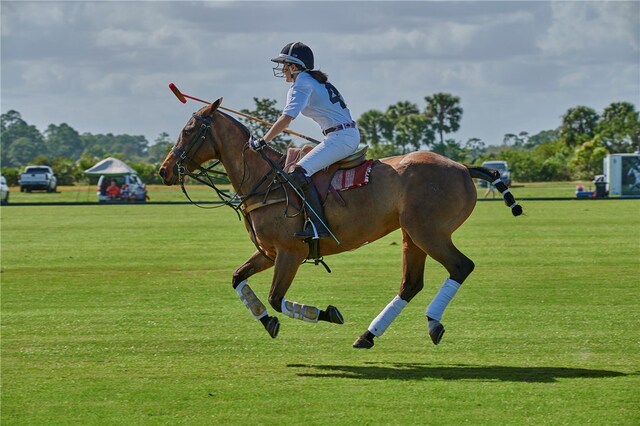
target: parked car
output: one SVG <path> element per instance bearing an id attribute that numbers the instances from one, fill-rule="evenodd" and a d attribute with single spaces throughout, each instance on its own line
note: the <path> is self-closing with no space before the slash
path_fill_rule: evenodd
<path id="1" fill-rule="evenodd" d="M 147 191 L 146 186 L 141 180 L 137 174 L 129 174 L 120 176 L 100 175 L 97 185 L 97 197 L 99 202 L 120 201 L 128 201 L 145 202 L 147 198 Z M 113 179 L 121 190 L 120 195 L 113 199 L 107 194 L 107 189 Z"/>
<path id="2" fill-rule="evenodd" d="M 8 204 L 9 200 L 9 188 L 6 181 L 5 177 L 0 175 L 0 204 L 5 205 L 3 204 Z"/>
<path id="3" fill-rule="evenodd" d="M 487 168 L 499 170 L 501 180 L 505 183 L 508 187 L 511 186 L 511 172 L 508 165 L 507 161 L 497 160 L 490 161 L 486 161 L 482 163 L 482 166 Z M 480 181 L 480 186 L 487 186 L 487 183 L 484 181 Z"/>
<path id="4" fill-rule="evenodd" d="M 33 190 L 45 190 L 48 192 L 56 192 L 57 188 L 57 179 L 51 167 L 47 166 L 27 166 L 19 178 L 20 190 L 22 192 L 30 192 Z"/>

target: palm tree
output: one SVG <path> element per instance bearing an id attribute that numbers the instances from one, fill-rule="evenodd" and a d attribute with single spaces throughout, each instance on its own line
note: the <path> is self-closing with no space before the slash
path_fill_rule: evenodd
<path id="1" fill-rule="evenodd" d="M 377 110 L 369 110 L 362 114 L 357 121 L 357 125 L 360 131 L 362 143 L 372 146 L 376 146 L 383 143 L 383 128 L 384 114 Z"/>
<path id="2" fill-rule="evenodd" d="M 427 118 L 431 123 L 432 128 L 440 134 L 440 144 L 444 146 L 444 134 L 456 132 L 460 127 L 463 110 L 460 106 L 460 98 L 447 93 L 437 93 L 432 96 L 424 97 L 427 104 L 425 114 Z"/>

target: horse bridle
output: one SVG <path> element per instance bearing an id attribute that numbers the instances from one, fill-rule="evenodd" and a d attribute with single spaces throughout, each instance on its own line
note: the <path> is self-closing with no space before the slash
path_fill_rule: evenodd
<path id="1" fill-rule="evenodd" d="M 226 176 L 228 175 L 224 172 L 213 169 L 221 162 L 217 160 L 207 167 L 203 167 L 195 161 L 189 155 L 190 152 L 197 152 L 200 147 L 207 139 L 207 135 L 211 135 L 211 117 L 203 116 L 194 113 L 193 118 L 198 122 L 202 122 L 196 136 L 192 138 L 184 149 L 179 148 L 176 143 L 171 150 L 178 158 L 174 167 L 174 171 L 180 184 L 182 191 L 189 201 L 195 205 L 204 208 L 191 199 L 186 190 L 184 182 L 184 176 L 188 176 L 203 184 L 212 188 L 224 203 L 236 209 L 237 200 L 236 202 L 237 195 L 230 195 L 216 187 L 212 174 L 216 174 Z M 190 163 L 194 166 L 194 170 L 199 170 L 197 174 L 189 171 L 183 164 L 185 161 Z M 213 136 L 210 140 L 214 152 L 217 152 Z M 208 208 L 214 208 L 219 206 L 217 206 Z"/>
<path id="2" fill-rule="evenodd" d="M 172 152 L 180 159 L 175 163 L 180 172 L 178 176 L 184 175 L 189 173 L 182 163 L 185 160 L 193 164 L 197 168 L 201 167 L 188 155 L 195 147 L 196 151 L 207 138 L 207 133 L 210 133 L 211 129 L 211 117 L 200 116 L 194 112 L 193 117 L 197 122 L 202 121 L 199 132 L 196 137 L 191 140 L 184 149 L 178 148 L 177 144 L 172 147 Z M 213 147 L 215 151 L 215 146 L 212 141 Z"/>

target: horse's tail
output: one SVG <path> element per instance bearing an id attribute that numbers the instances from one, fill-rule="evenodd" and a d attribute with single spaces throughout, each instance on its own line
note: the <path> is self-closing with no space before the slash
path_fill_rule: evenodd
<path id="1" fill-rule="evenodd" d="M 523 209 L 517 202 L 507 186 L 500 178 L 500 174 L 497 170 L 476 166 L 466 166 L 469 171 L 472 178 L 476 178 L 484 180 L 494 185 L 499 190 L 503 197 L 506 205 L 510 207 L 514 216 L 518 216 L 523 213 Z"/>

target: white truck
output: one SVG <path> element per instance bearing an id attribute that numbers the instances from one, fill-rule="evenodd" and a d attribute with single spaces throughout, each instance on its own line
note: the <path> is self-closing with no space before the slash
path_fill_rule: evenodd
<path id="1" fill-rule="evenodd" d="M 594 180 L 596 187 L 596 192 L 600 191 L 598 196 L 615 195 L 623 197 L 640 197 L 640 152 L 634 153 L 615 153 L 609 154 L 603 160 L 603 178 Z M 602 182 L 600 189 L 598 181 Z"/>
<path id="2" fill-rule="evenodd" d="M 45 190 L 48 192 L 56 192 L 57 188 L 57 179 L 50 166 L 27 166 L 21 175 L 19 181 L 21 192 L 30 192 L 33 190 Z"/>

